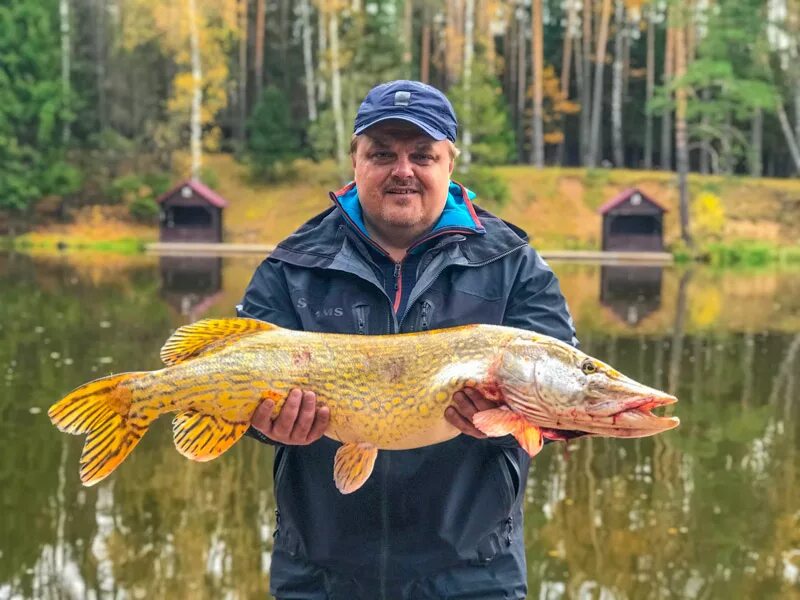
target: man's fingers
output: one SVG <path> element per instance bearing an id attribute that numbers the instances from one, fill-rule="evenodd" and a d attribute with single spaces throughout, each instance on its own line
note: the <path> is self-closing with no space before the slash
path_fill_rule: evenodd
<path id="1" fill-rule="evenodd" d="M 322 436 L 327 428 L 330 420 L 330 411 L 329 407 L 323 405 L 316 409 L 316 414 L 313 425 L 307 436 L 308 443 L 314 442 Z"/>
<path id="2" fill-rule="evenodd" d="M 273 423 L 272 430 L 276 438 L 283 440 L 287 439 L 291 434 L 300 409 L 302 393 L 299 389 L 292 389 L 287 396 L 286 400 L 278 416 Z"/>
<path id="3" fill-rule="evenodd" d="M 251 425 L 265 435 L 270 435 L 272 428 L 272 422 L 271 415 L 274 408 L 274 403 L 270 400 L 264 400 L 258 405 L 251 418 Z"/>
<path id="4" fill-rule="evenodd" d="M 466 387 L 462 391 L 469 399 L 476 410 L 476 412 L 497 408 L 497 403 L 487 399 L 483 395 L 483 394 L 474 388 Z"/>
<path id="5" fill-rule="evenodd" d="M 450 405 L 445 411 L 445 419 L 463 433 L 480 439 L 486 438 L 487 436 L 479 430 L 456 409 Z"/>
<path id="6" fill-rule="evenodd" d="M 301 401 L 296 419 L 294 423 L 290 438 L 292 442 L 299 444 L 305 443 L 315 419 L 316 409 L 316 396 L 314 392 L 308 391 L 303 391 Z"/>
<path id="7" fill-rule="evenodd" d="M 466 389 L 454 393 L 453 398 L 453 405 L 460 415 L 469 421 L 471 423 L 472 416 L 478 411 L 471 398 L 467 395 Z"/>

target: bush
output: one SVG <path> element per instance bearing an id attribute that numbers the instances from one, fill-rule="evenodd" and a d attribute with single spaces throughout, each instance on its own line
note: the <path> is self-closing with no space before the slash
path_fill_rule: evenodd
<path id="1" fill-rule="evenodd" d="M 275 178 L 280 164 L 289 164 L 294 159 L 302 155 L 301 144 L 302 140 L 300 127 L 292 118 L 289 103 L 283 91 L 274 87 L 267 87 L 256 105 L 248 122 L 248 156 L 251 166 L 251 173 L 254 178 L 270 180 Z"/>
<path id="2" fill-rule="evenodd" d="M 158 219 L 160 211 L 160 207 L 152 197 L 138 197 L 128 204 L 129 211 L 132 217 L 136 220 L 142 223 L 155 223 Z"/>
<path id="3" fill-rule="evenodd" d="M 490 168 L 486 167 L 472 166 L 468 171 L 461 173 L 457 173 L 455 179 L 460 183 L 475 193 L 477 196 L 476 200 L 479 205 L 484 206 L 500 207 L 506 204 L 510 196 L 510 193 L 506 182 Z"/>

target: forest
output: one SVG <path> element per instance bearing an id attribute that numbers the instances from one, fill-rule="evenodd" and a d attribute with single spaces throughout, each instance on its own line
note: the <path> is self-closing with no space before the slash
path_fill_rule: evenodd
<path id="1" fill-rule="evenodd" d="M 353 116 L 367 89 L 381 81 L 407 77 L 431 83 L 449 94 L 459 117 L 460 171 L 467 172 L 471 165 L 530 164 L 538 167 L 555 166 L 675 170 L 683 182 L 688 172 L 729 175 L 791 177 L 800 171 L 800 0 L 179 0 L 5 0 L 0 7 L 0 210 L 24 216 L 43 198 L 57 198 L 64 206 L 116 201 L 131 187 L 165 188 L 176 174 L 214 180 L 203 163 L 204 153 L 232 153 L 260 179 L 280 179 L 294 160 L 335 161 L 345 179 Z M 152 199 L 145 198 L 131 211 L 145 218 L 154 216 Z"/>

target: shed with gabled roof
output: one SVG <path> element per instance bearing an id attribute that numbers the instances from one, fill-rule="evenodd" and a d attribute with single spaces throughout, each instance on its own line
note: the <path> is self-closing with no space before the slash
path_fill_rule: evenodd
<path id="1" fill-rule="evenodd" d="M 602 217 L 602 250 L 610 251 L 662 252 L 664 248 L 663 237 L 663 217 L 666 209 L 653 199 L 634 187 L 622 192 L 602 205 L 598 210 Z"/>
<path id="2" fill-rule="evenodd" d="M 222 224 L 223 210 L 227 205 L 227 201 L 212 189 L 197 180 L 186 180 L 177 185 L 157 199 L 160 209 L 160 242 L 207 242 L 218 243 L 222 242 Z"/>

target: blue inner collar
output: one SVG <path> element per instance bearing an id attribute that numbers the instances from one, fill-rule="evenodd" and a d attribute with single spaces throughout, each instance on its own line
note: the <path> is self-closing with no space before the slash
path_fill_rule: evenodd
<path id="1" fill-rule="evenodd" d="M 485 234 L 485 230 L 475 214 L 471 201 L 476 197 L 475 193 L 455 182 L 451 181 L 448 190 L 448 196 L 441 216 L 430 232 L 426 234 L 425 238 L 441 233 L 445 230 L 457 230 L 463 233 Z M 337 197 L 339 205 L 364 236 L 370 237 L 364 224 L 362 210 L 359 200 L 357 186 L 353 183 L 346 191 Z M 463 198 L 466 191 L 467 199 Z"/>

